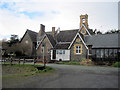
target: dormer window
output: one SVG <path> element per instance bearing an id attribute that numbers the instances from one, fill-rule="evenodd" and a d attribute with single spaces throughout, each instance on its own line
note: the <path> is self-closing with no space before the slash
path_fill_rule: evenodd
<path id="1" fill-rule="evenodd" d="M 85 18 L 84 19 L 83 17 L 82 22 L 85 23 Z"/>

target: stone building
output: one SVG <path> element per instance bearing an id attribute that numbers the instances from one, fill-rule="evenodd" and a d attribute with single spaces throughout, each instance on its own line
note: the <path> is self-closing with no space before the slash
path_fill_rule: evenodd
<path id="1" fill-rule="evenodd" d="M 40 29 L 38 33 L 32 32 L 35 33 L 34 38 L 35 39 L 27 42 L 31 43 L 30 51 L 29 51 L 31 55 L 33 55 L 32 50 L 35 50 L 32 48 L 36 47 L 36 52 L 34 52 L 39 58 L 44 59 L 63 61 L 79 61 L 86 58 L 91 58 L 91 56 L 94 60 L 98 59 L 102 60 L 102 59 L 106 60 L 112 58 L 117 60 L 119 56 L 120 50 L 120 45 L 118 42 L 120 41 L 120 37 L 118 37 L 120 33 L 99 35 L 94 34 L 94 32 L 89 28 L 88 21 L 88 17 L 87 13 L 86 15 L 81 15 L 80 18 L 80 24 L 79 29 L 67 30 L 60 30 L 60 28 L 56 29 L 53 26 L 51 32 L 46 32 L 45 30 L 45 26 L 41 24 L 40 25 Z M 26 33 L 23 37 L 23 42 L 27 43 L 26 39 L 24 39 L 26 36 L 26 38 L 29 37 L 30 39 L 30 33 L 27 37 L 26 34 L 27 35 Z M 36 44 L 33 43 L 35 42 Z M 37 46 L 34 46 L 35 45 Z"/>
<path id="2" fill-rule="evenodd" d="M 38 33 L 35 32 L 27 29 L 25 33 L 20 41 L 20 46 L 22 53 L 23 53 L 28 56 L 32 56 L 36 55 L 36 51 L 37 37 Z"/>

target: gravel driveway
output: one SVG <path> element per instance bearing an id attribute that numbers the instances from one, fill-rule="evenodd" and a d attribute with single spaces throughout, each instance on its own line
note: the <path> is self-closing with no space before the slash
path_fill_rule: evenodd
<path id="1" fill-rule="evenodd" d="M 10 82 L 6 80 L 3 80 L 3 86 L 4 88 L 9 87 L 9 88 L 13 87 L 22 88 L 118 88 L 118 68 L 110 67 L 106 67 L 92 66 L 88 66 L 70 65 L 63 65 L 53 64 L 49 64 L 46 66 L 50 66 L 56 69 L 56 71 L 55 73 L 42 75 L 31 76 L 24 78 L 18 78 L 18 80 L 11 80 L 12 83 L 8 83 Z"/>

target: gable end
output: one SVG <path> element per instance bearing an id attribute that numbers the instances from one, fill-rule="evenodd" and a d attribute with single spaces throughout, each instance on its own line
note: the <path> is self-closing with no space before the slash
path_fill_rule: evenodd
<path id="1" fill-rule="evenodd" d="M 83 40 L 79 33 L 77 33 L 73 40 L 68 48 L 69 50 L 76 39 L 78 35 L 79 37 L 83 43 L 87 50 L 88 48 L 86 44 Z"/>

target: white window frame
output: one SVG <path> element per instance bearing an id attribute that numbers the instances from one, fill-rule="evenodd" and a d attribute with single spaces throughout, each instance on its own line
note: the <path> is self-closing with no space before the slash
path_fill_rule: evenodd
<path id="1" fill-rule="evenodd" d="M 65 54 L 65 50 L 56 50 L 56 54 L 63 55 L 61 54 Z"/>
<path id="2" fill-rule="evenodd" d="M 63 54 L 65 54 L 65 50 L 63 50 Z"/>
<path id="3" fill-rule="evenodd" d="M 56 50 L 57 54 L 59 54 L 59 50 Z"/>
<path id="4" fill-rule="evenodd" d="M 59 50 L 59 53 L 60 55 L 63 54 L 62 50 Z"/>
<path id="5" fill-rule="evenodd" d="M 81 45 L 76 45 L 75 48 L 76 48 L 75 51 L 76 54 L 81 54 Z M 77 49 L 77 47 L 78 47 L 78 48 Z M 77 51 L 78 51 L 78 52 L 77 53 Z"/>

